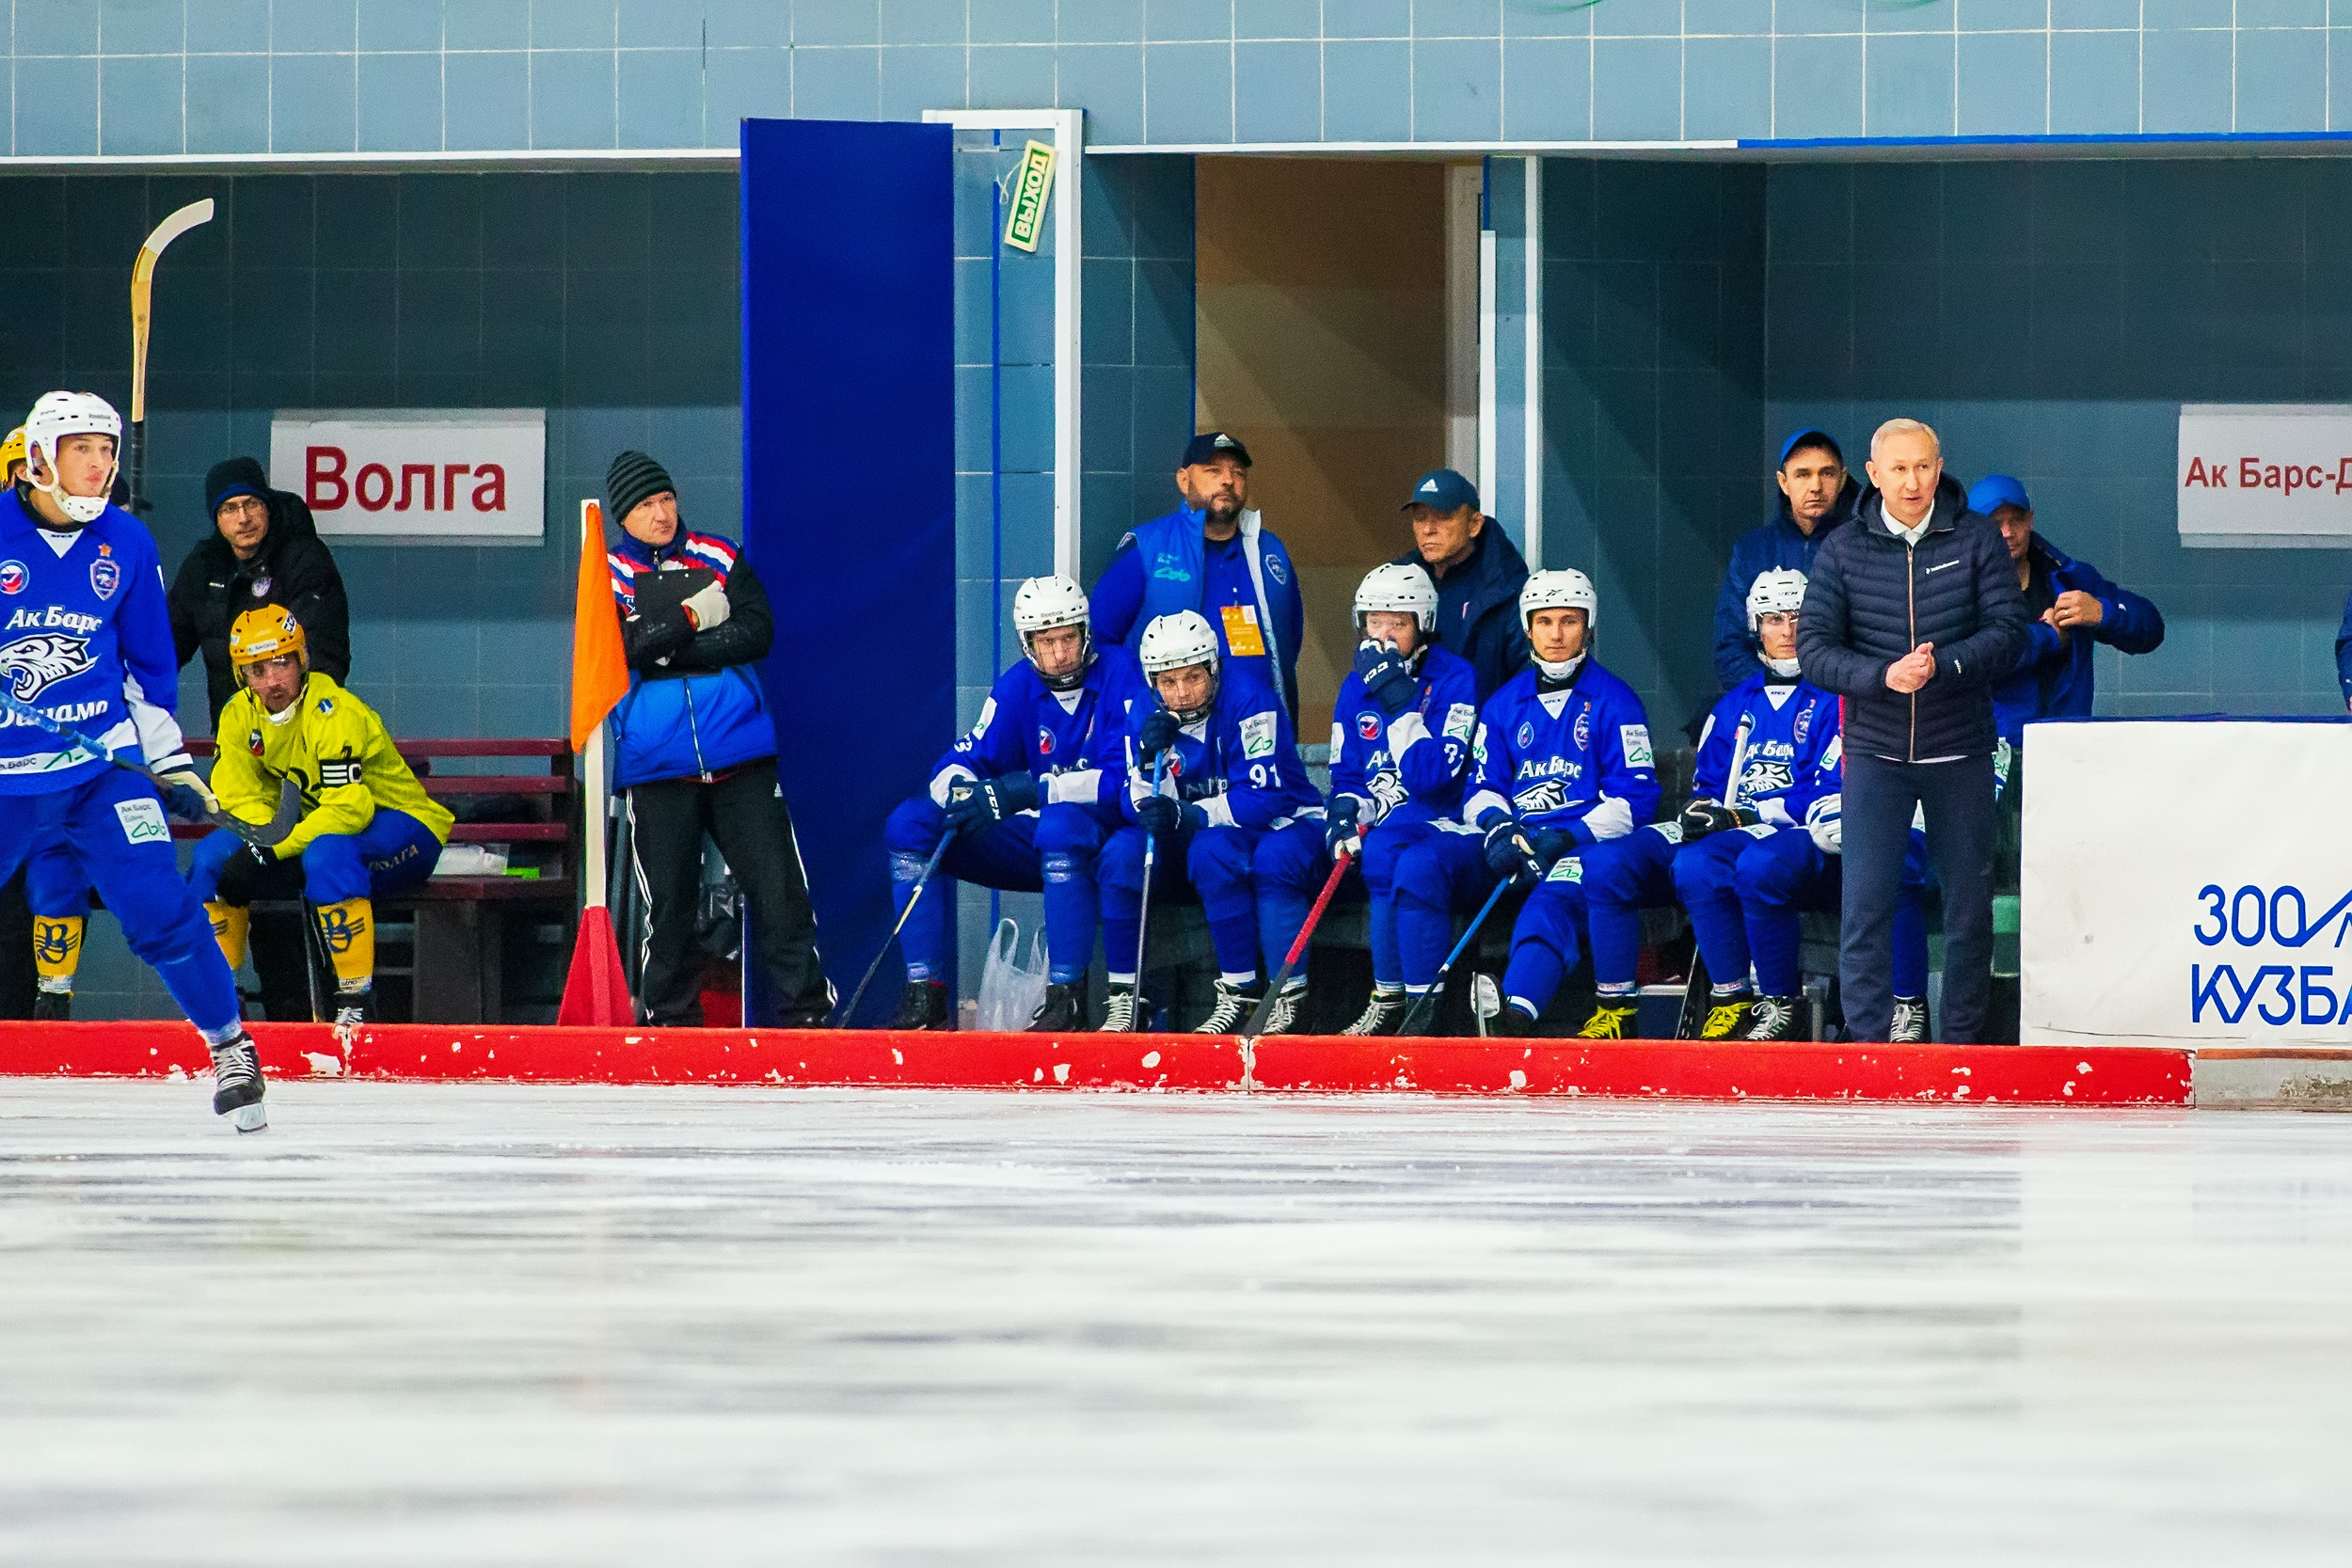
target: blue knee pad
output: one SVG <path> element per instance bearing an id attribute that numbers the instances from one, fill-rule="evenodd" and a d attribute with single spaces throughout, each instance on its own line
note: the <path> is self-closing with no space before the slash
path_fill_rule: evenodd
<path id="1" fill-rule="evenodd" d="M 191 891 L 199 903 L 211 902 L 215 898 L 217 882 L 222 867 L 244 848 L 244 841 L 230 830 L 221 829 L 209 834 L 196 844 L 186 879 Z"/>
<path id="2" fill-rule="evenodd" d="M 1410 802 L 1393 811 L 1365 835 L 1359 865 L 1370 903 L 1368 926 L 1375 985 L 1389 988 L 1403 985 L 1403 968 L 1395 900 L 1395 875 L 1405 854 L 1437 835 L 1434 817 L 1427 808 Z"/>
<path id="3" fill-rule="evenodd" d="M 1800 911 L 1810 908 L 1834 908 L 1838 886 L 1832 864 L 1801 831 L 1786 830 L 1749 846 L 1737 862 L 1734 879 L 1760 989 L 1766 995 L 1794 995 L 1802 983 Z"/>
<path id="4" fill-rule="evenodd" d="M 1202 900 L 1221 974 L 1232 978 L 1256 974 L 1258 968 L 1257 911 L 1251 863 L 1262 835 L 1258 831 L 1235 827 L 1213 826 L 1196 832 L 1185 850 L 1185 873 Z"/>
<path id="5" fill-rule="evenodd" d="M 1049 981 L 1057 984 L 1074 984 L 1082 979 L 1090 961 L 1100 924 L 1100 895 L 1097 879 L 1097 860 L 1113 829 L 1100 808 L 1062 802 L 1041 806 L 1034 840 L 1039 853 L 1049 948 Z"/>
<path id="6" fill-rule="evenodd" d="M 891 875 L 894 910 L 906 918 L 899 933 L 906 974 L 911 981 L 928 981 L 946 964 L 946 911 L 955 902 L 943 870 L 932 875 L 932 882 L 911 912 L 908 903 L 945 832 L 944 814 L 926 793 L 904 801 L 886 818 L 885 838 Z"/>
<path id="7" fill-rule="evenodd" d="M 1483 896 L 1494 884 L 1485 869 L 1479 835 L 1440 832 L 1406 850 L 1397 863 L 1391 881 L 1402 978 L 1408 989 L 1432 985 L 1453 942 L 1453 912 L 1457 903 Z"/>

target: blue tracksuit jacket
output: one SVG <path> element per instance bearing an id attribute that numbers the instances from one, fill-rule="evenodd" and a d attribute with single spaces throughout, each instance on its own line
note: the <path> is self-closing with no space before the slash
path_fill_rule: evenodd
<path id="1" fill-rule="evenodd" d="M 1216 631 L 1225 668 L 1273 687 L 1295 713 L 1296 703 L 1296 663 L 1303 635 L 1304 610 L 1297 572 L 1279 538 L 1261 525 L 1255 513 L 1246 513 L 1234 538 L 1215 544 L 1205 539 L 1203 512 L 1182 509 L 1136 527 L 1121 540 L 1119 551 L 1090 594 L 1091 620 L 1098 641 L 1136 648 L 1151 620 L 1188 609 L 1200 612 Z M 1228 610 L 1254 619 L 1264 655 L 1235 654 Z"/>
<path id="2" fill-rule="evenodd" d="M 2059 631 L 2037 618 L 2028 622 L 2026 648 L 2010 673 L 1994 683 L 1992 690 L 1997 735 L 2014 745 L 2021 739 L 2024 723 L 2035 719 L 2090 716 L 2094 694 L 2093 642 L 2105 642 L 2130 656 L 2151 652 L 2162 643 L 2166 629 L 2161 611 L 2147 598 L 2119 588 L 2088 562 L 2074 560 L 2037 534 L 2029 546 L 2028 558 L 2037 572 L 2046 572 L 2051 595 L 2079 590 L 2102 600 L 2104 615 L 2098 626 Z"/>
<path id="3" fill-rule="evenodd" d="M 1757 643 L 1746 621 L 1746 597 L 1756 578 L 1769 569 L 1795 569 L 1812 575 L 1814 559 L 1825 539 L 1852 517 L 1862 487 L 1850 476 L 1836 501 L 1808 537 L 1796 526 L 1786 495 L 1778 496 L 1774 517 L 1737 540 L 1719 592 L 1714 617 L 1714 659 L 1720 684 L 1726 691 L 1743 683 L 1757 668 Z"/>

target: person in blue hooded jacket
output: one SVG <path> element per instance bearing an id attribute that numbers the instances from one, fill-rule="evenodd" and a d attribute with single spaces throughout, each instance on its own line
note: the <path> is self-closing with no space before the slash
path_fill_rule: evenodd
<path id="1" fill-rule="evenodd" d="M 1481 512 L 1478 492 L 1463 475 L 1447 468 L 1422 474 L 1403 507 L 1415 538 L 1415 549 L 1396 559 L 1395 565 L 1421 567 L 1436 585 L 1438 603 L 1429 641 L 1472 666 L 1477 702 L 1482 704 L 1526 665 L 1529 645 L 1516 603 L 1530 570 L 1512 540 Z"/>
<path id="2" fill-rule="evenodd" d="M 765 590 L 734 544 L 682 528 L 675 484 L 652 456 L 629 450 L 615 457 L 606 478 L 607 501 L 624 534 L 607 553 L 609 582 L 621 614 L 630 689 L 611 714 L 617 789 L 627 794 L 634 876 L 647 895 L 648 912 L 639 1005 L 649 1024 L 699 1024 L 701 963 L 694 947 L 706 832 L 720 848 L 750 910 L 754 949 L 787 1027 L 816 1027 L 827 1021 L 834 1001 L 817 952 L 815 920 L 776 767 L 777 740 L 755 665 L 772 644 L 773 620 Z M 674 602 L 666 592 L 641 601 L 656 575 L 691 571 L 693 591 Z"/>
<path id="3" fill-rule="evenodd" d="M 1280 541 L 1248 506 L 1249 454 L 1240 440 L 1220 431 L 1193 436 L 1174 477 L 1184 504 L 1175 512 L 1137 526 L 1120 540 L 1118 551 L 1090 594 L 1096 638 L 1139 651 L 1143 632 L 1154 620 L 1188 610 L 1204 616 L 1216 633 L 1225 669 L 1274 690 L 1295 725 L 1298 709 L 1296 667 L 1304 628 L 1304 610 L 1296 568 Z"/>
<path id="4" fill-rule="evenodd" d="M 1967 508 L 1994 521 L 2015 566 L 2029 622 L 2026 647 L 2010 672 L 1994 683 L 1992 693 L 1998 737 L 2013 749 L 2021 742 L 2025 723 L 2037 719 L 2090 716 L 2093 710 L 2094 684 L 2093 643 L 2105 643 L 2126 655 L 2147 654 L 2161 645 L 2167 629 L 2160 610 L 2149 599 L 2116 586 L 2090 564 L 2073 558 L 2036 533 L 2034 510 L 2024 485 L 2014 477 L 1995 473 L 1980 480 L 1968 491 Z"/>
<path id="5" fill-rule="evenodd" d="M 1791 434 L 1783 444 L 1774 478 L 1779 491 L 1774 516 L 1737 540 L 1719 594 L 1714 617 L 1714 659 L 1720 684 L 1726 692 L 1752 677 L 1758 658 L 1757 641 L 1747 621 L 1747 599 L 1756 578 L 1768 570 L 1795 570 L 1810 575 L 1820 546 L 1836 529 L 1852 517 L 1862 488 L 1849 473 L 1836 440 L 1817 427 L 1805 427 Z"/>
<path id="6" fill-rule="evenodd" d="M 1089 600 L 1073 581 L 1058 575 L 1027 579 L 1016 593 L 1012 612 L 1025 655 L 999 676 L 976 722 L 935 766 L 930 787 L 894 809 L 884 828 L 907 981 L 893 1030 L 951 1028 L 951 1001 L 944 977 L 955 878 L 1003 891 L 1041 892 L 1050 964 L 1045 1000 L 1029 1023 L 1039 1033 L 1082 1029 L 1081 994 L 1096 942 L 1100 910 L 1094 863 L 1105 839 L 1124 824 L 1125 741 L 1138 708 L 1152 702 L 1133 656 L 1122 647 L 1096 648 L 1089 632 Z M 922 899 L 914 896 L 945 834 L 952 834 Z"/>

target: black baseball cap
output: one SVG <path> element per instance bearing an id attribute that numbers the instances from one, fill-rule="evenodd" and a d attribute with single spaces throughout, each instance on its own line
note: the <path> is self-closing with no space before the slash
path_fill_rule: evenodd
<path id="1" fill-rule="evenodd" d="M 1245 468 L 1251 467 L 1251 460 L 1247 449 L 1240 440 L 1223 432 L 1208 432 L 1196 435 L 1186 446 L 1180 467 L 1190 467 L 1204 464 L 1222 456 L 1232 457 Z"/>

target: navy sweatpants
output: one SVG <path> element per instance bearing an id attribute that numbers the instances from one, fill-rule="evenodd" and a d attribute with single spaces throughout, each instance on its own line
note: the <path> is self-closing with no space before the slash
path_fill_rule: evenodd
<path id="1" fill-rule="evenodd" d="M 1989 754 L 1930 764 L 1901 763 L 1848 752 L 1843 789 L 1843 890 L 1840 936 L 1840 976 L 1847 1023 L 1856 1041 L 1884 1041 L 1891 1028 L 1893 948 L 1913 816 L 1923 810 L 1928 851 L 1942 889 L 1946 955 L 1940 1041 L 1975 1044 L 1982 1039 L 1990 1002 L 1994 858 L 1999 834 L 1993 762 Z"/>

